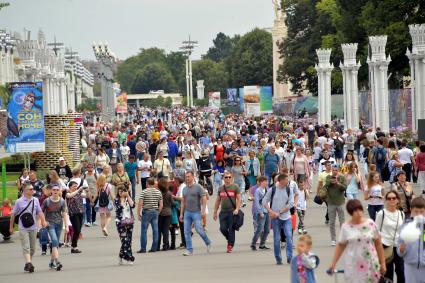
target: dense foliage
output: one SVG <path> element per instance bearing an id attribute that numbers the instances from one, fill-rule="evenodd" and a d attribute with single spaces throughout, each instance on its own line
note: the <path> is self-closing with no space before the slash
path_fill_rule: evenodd
<path id="1" fill-rule="evenodd" d="M 288 39 L 281 44 L 280 51 L 286 62 L 279 69 L 279 80 L 292 82 L 294 92 L 301 91 L 304 83 L 313 94 L 317 94 L 317 80 L 314 66 L 317 61 L 315 50 L 319 48 L 332 48 L 331 62 L 337 67 L 343 59 L 341 43 L 358 43 L 358 51 L 357 56 L 362 65 L 359 71 L 359 89 L 368 88 L 368 68 L 366 61 L 368 54 L 368 36 L 379 35 L 388 35 L 386 53 L 391 55 L 392 61 L 389 66 L 389 71 L 392 75 L 389 82 L 391 88 L 401 88 L 402 77 L 410 74 L 407 56 L 405 56 L 406 48 L 411 46 L 411 38 L 407 26 L 414 23 L 419 24 L 425 22 L 425 3 L 421 0 L 360 0 L 356 1 L 346 0 L 284 0 L 284 4 L 286 15 L 286 21 L 288 29 Z M 337 68 L 333 71 L 332 81 L 333 93 L 341 93 L 342 87 L 341 71 Z"/>

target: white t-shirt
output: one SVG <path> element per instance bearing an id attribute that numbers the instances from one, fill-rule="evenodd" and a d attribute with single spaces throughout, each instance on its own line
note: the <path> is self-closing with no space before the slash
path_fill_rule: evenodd
<path id="1" fill-rule="evenodd" d="M 127 146 L 122 146 L 120 147 L 121 153 L 121 154 L 125 156 L 129 155 L 130 151 L 130 148 Z"/>
<path id="2" fill-rule="evenodd" d="M 138 168 L 142 170 L 140 174 L 140 178 L 148 178 L 150 176 L 150 172 L 152 167 L 152 163 L 151 160 L 146 161 L 142 160 L 138 162 Z"/>
<path id="3" fill-rule="evenodd" d="M 413 151 L 411 149 L 407 148 L 403 148 L 398 151 L 398 152 L 400 160 L 403 165 L 409 163 L 410 165 L 411 161 L 411 157 L 413 157 Z"/>
<path id="4" fill-rule="evenodd" d="M 300 210 L 306 210 L 306 203 L 307 205 L 305 194 L 305 190 L 297 190 L 299 191 L 298 194 L 298 198 L 297 209 Z"/>
<path id="5" fill-rule="evenodd" d="M 376 225 L 381 235 L 382 239 L 382 243 L 387 246 L 395 246 L 395 236 L 400 227 L 403 223 L 404 219 L 404 216 L 401 211 L 397 209 L 395 212 L 391 212 L 385 209 L 378 212 L 376 216 Z"/>
<path id="6" fill-rule="evenodd" d="M 327 142 L 327 138 L 324 136 L 320 136 L 319 138 L 318 136 L 317 142 L 319 143 L 321 148 L 323 148 L 325 143 Z"/>

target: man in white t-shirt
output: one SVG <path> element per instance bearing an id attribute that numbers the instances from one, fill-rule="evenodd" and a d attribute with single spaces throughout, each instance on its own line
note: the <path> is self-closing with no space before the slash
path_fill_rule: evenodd
<path id="1" fill-rule="evenodd" d="M 147 188 L 147 180 L 150 176 L 152 168 L 152 163 L 148 154 L 144 154 L 143 159 L 138 162 L 138 169 L 141 173 L 140 174 L 141 179 L 142 189 L 143 190 Z"/>
<path id="2" fill-rule="evenodd" d="M 411 183 L 412 167 L 413 169 L 415 163 L 413 151 L 411 149 L 407 148 L 407 141 L 403 140 L 401 144 L 402 148 L 398 151 L 400 161 L 403 165 L 402 169 L 406 172 L 406 180 Z"/>

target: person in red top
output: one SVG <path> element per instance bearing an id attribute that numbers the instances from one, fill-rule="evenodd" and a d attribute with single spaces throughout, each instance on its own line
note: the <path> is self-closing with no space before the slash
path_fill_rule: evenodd
<path id="1" fill-rule="evenodd" d="M 416 159 L 415 166 L 416 164 L 415 172 L 417 175 L 418 179 L 417 179 L 423 194 L 425 194 L 425 144 L 422 144 L 420 147 L 420 152 L 416 155 Z"/>
<path id="2" fill-rule="evenodd" d="M 3 201 L 2 205 L 0 208 L 0 232 L 3 236 L 4 241 L 6 242 L 10 241 L 10 239 L 11 235 L 9 230 L 10 224 L 10 215 L 13 208 L 11 204 L 9 199 L 5 198 Z"/>
<path id="3" fill-rule="evenodd" d="M 220 137 L 218 140 L 217 138 L 217 145 L 214 146 L 214 153 L 216 162 L 223 159 L 224 157 L 224 153 L 226 148 L 225 147 L 222 143 L 222 141 Z"/>

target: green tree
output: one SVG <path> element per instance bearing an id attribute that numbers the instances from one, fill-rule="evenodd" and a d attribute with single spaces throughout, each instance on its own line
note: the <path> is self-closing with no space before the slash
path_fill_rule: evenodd
<path id="1" fill-rule="evenodd" d="M 228 36 L 221 32 L 219 32 L 213 42 L 213 47 L 210 47 L 206 55 L 203 56 L 202 59 L 208 59 L 217 62 L 226 60 L 228 58 L 236 44 L 239 40 L 241 36 L 237 35 L 232 38 Z"/>
<path id="2" fill-rule="evenodd" d="M 166 92 L 171 92 L 176 91 L 176 84 L 173 77 L 167 67 L 160 63 L 150 63 L 136 73 L 136 74 L 131 90 L 132 93 L 147 93 L 151 90 L 163 90 Z"/>
<path id="3" fill-rule="evenodd" d="M 157 48 L 151 48 L 147 49 L 140 49 L 139 54 L 135 56 L 131 56 L 118 66 L 116 77 L 120 84 L 121 89 L 124 91 L 130 92 L 136 78 L 137 73 L 141 70 L 147 65 L 151 63 L 158 63 L 162 64 L 166 67 L 166 55 L 164 50 Z"/>
<path id="4" fill-rule="evenodd" d="M 0 11 L 3 7 L 4 8 L 10 5 L 9 3 L 5 2 L 0 2 Z"/>
<path id="5" fill-rule="evenodd" d="M 213 91 L 219 91 L 224 94 L 228 85 L 228 74 L 226 70 L 225 66 L 223 62 L 218 63 L 211 60 L 200 60 L 192 62 L 194 88 L 193 91 L 195 97 L 196 95 L 196 80 L 204 80 L 205 90 L 206 93 Z"/>
<path id="6" fill-rule="evenodd" d="M 0 97 L 2 101 L 2 108 L 5 109 L 6 109 L 6 107 L 9 101 L 9 95 L 6 87 L 2 85 L 0 85 Z"/>
<path id="7" fill-rule="evenodd" d="M 272 85 L 273 80 L 272 61 L 272 35 L 268 32 L 257 28 L 241 37 L 239 41 L 237 42 L 230 55 L 226 61 L 226 65 L 229 73 L 230 81 L 229 79 L 230 85 L 237 86 L 252 85 Z"/>
<path id="8" fill-rule="evenodd" d="M 77 105 L 76 109 L 78 112 L 89 111 L 97 111 L 97 104 L 100 103 L 100 99 L 96 98 L 86 98 L 81 104 Z"/>
<path id="9" fill-rule="evenodd" d="M 185 62 L 186 58 L 183 53 L 179 52 L 170 52 L 166 57 L 166 63 L 177 85 L 177 90 L 181 93 L 185 93 L 186 89 L 185 68 Z"/>

